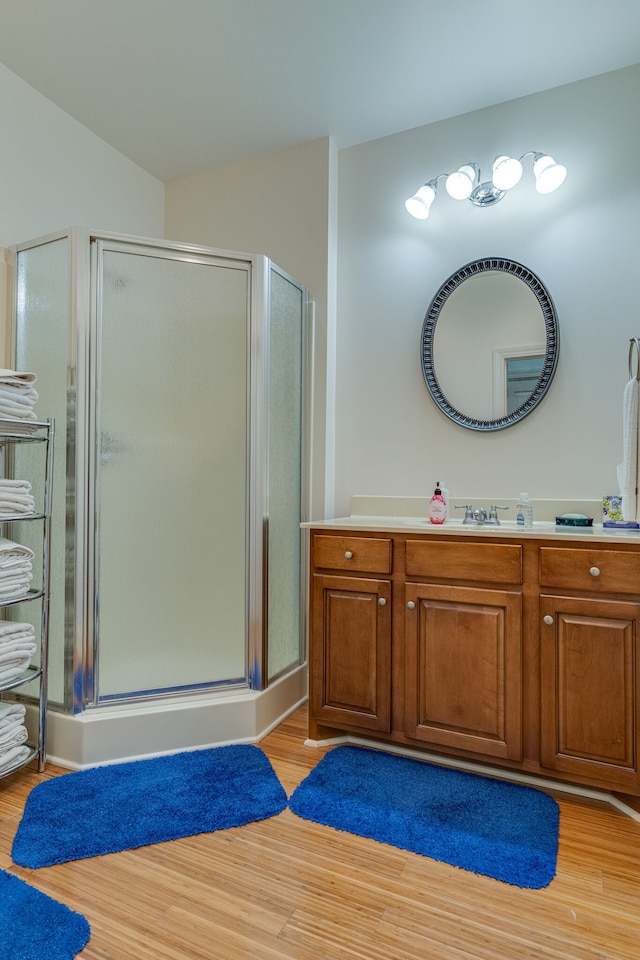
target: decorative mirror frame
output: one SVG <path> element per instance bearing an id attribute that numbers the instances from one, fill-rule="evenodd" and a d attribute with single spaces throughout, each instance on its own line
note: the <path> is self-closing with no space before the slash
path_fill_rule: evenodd
<path id="1" fill-rule="evenodd" d="M 428 388 L 436 404 L 444 414 L 459 425 L 478 431 L 490 431 L 502 429 L 514 424 L 529 414 L 540 401 L 551 383 L 557 364 L 559 348 L 559 335 L 556 311 L 551 296 L 540 279 L 530 270 L 518 262 L 503 258 L 485 258 L 470 262 L 450 276 L 438 290 L 431 303 L 424 320 L 421 337 L 421 357 L 423 374 Z M 544 318 L 546 347 L 543 369 L 535 388 L 526 401 L 512 413 L 493 420 L 476 419 L 461 412 L 450 403 L 442 392 L 435 371 L 433 352 L 435 329 L 443 307 L 451 295 L 465 280 L 487 271 L 499 271 L 518 277 L 531 289 L 539 304 Z"/>

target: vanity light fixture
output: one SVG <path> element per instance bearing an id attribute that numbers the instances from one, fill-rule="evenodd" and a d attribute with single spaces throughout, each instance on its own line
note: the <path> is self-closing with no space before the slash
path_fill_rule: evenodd
<path id="1" fill-rule="evenodd" d="M 460 200 L 469 199 L 474 205 L 482 207 L 490 206 L 498 202 L 505 196 L 506 192 L 519 182 L 523 173 L 522 161 L 528 157 L 533 157 L 533 171 L 537 193 L 549 193 L 558 188 L 566 178 L 566 167 L 558 163 L 549 155 L 534 151 L 530 151 L 518 158 L 502 155 L 497 156 L 493 163 L 491 180 L 482 181 L 480 167 L 475 163 L 464 164 L 451 174 L 441 174 L 425 183 L 416 193 L 404 203 L 408 212 L 417 219 L 427 219 L 441 179 L 445 179 L 445 189 L 452 198 Z"/>

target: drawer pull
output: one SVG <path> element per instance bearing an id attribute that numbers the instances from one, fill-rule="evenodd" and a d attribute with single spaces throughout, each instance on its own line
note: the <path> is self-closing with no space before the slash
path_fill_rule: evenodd
<path id="1" fill-rule="evenodd" d="M 543 622 L 548 625 L 550 625 L 554 623 L 554 621 L 553 617 L 549 615 L 545 615 L 543 619 Z"/>
<path id="2" fill-rule="evenodd" d="M 600 570 L 598 567 L 594 566 L 592 567 L 591 567 L 589 572 L 593 577 L 597 577 L 600 576 Z"/>
<path id="3" fill-rule="evenodd" d="M 344 555 L 345 559 L 352 559 L 353 555 L 354 554 L 350 551 L 346 551 Z"/>
<path id="4" fill-rule="evenodd" d="M 378 605 L 383 606 L 385 606 L 387 601 L 386 600 L 384 597 L 380 597 L 378 600 Z"/>
<path id="5" fill-rule="evenodd" d="M 411 610 L 415 609 L 416 604 L 412 601 L 409 601 L 407 604 L 407 608 Z"/>

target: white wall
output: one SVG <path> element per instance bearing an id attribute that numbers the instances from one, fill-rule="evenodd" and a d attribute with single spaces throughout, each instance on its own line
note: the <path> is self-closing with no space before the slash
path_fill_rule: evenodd
<path id="1" fill-rule="evenodd" d="M 324 514 L 325 411 L 333 402 L 333 386 L 327 391 L 327 343 L 332 344 L 335 304 L 335 147 L 328 137 L 166 184 L 165 236 L 171 240 L 265 255 L 306 286 L 315 305 L 316 341 L 314 380 L 313 456 L 312 513 L 316 517 Z"/>
<path id="2" fill-rule="evenodd" d="M 24 82 L 4 66 L 0 64 L 0 247 L 6 247 L 75 225 L 85 225 L 92 229 L 162 237 L 164 232 L 164 185 L 96 136 Z"/>
<path id="3" fill-rule="evenodd" d="M 76 225 L 85 225 L 92 229 L 162 238 L 164 231 L 164 185 L 104 142 L 0 64 L 0 126 L 2 147 L 0 151 L 0 366 L 10 363 L 5 354 L 7 312 L 11 280 L 6 268 L 6 248 Z"/>
<path id="4" fill-rule="evenodd" d="M 640 335 L 640 311 L 637 307 L 640 127 L 640 65 L 350 148 L 339 153 L 336 446 L 336 515 L 348 513 L 351 495 L 426 496 L 439 478 L 453 496 L 482 501 L 515 498 L 522 489 L 535 499 L 594 499 L 617 489 L 616 465 L 622 458 L 622 394 L 626 382 L 629 337 Z M 540 276 L 555 302 L 560 327 L 560 356 L 556 376 L 540 405 L 518 425 L 492 433 L 478 433 L 453 424 L 434 405 L 423 379 L 419 354 L 421 327 L 431 298 L 444 280 L 468 261 L 485 256 L 501 256 L 520 261 Z M 537 195 L 529 165 L 520 184 L 497 206 L 483 210 L 439 192 L 427 221 L 419 222 L 405 213 L 404 202 L 424 181 L 469 161 L 479 162 L 487 179 L 497 153 L 520 155 L 529 150 L 547 151 L 569 168 L 566 182 L 555 194 Z"/>

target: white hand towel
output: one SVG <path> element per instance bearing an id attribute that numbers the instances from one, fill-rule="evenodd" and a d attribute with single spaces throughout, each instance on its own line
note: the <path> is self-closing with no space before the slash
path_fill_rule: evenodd
<path id="1" fill-rule="evenodd" d="M 0 732 L 11 728 L 16 724 L 22 724 L 26 715 L 26 708 L 24 704 L 9 702 L 0 702 Z"/>
<path id="2" fill-rule="evenodd" d="M 27 623 L 15 621 L 6 621 L 0 620 L 0 640 L 4 637 L 17 637 L 29 636 L 33 637 L 35 634 L 35 628 L 31 623 Z"/>
<path id="3" fill-rule="evenodd" d="M 4 602 L 12 600 L 13 601 L 24 599 L 28 596 L 30 588 L 30 582 L 23 580 L 0 586 L 0 600 Z"/>
<path id="4" fill-rule="evenodd" d="M 22 724 L 17 724 L 14 729 L 4 732 L 0 731 L 0 750 L 6 749 L 25 743 L 28 739 L 28 733 L 26 727 Z"/>
<path id="5" fill-rule="evenodd" d="M 14 558 L 19 562 L 25 557 L 33 560 L 35 555 L 32 549 L 5 538 L 0 538 L 0 563 L 5 564 L 9 562 Z"/>
<path id="6" fill-rule="evenodd" d="M 620 492 L 622 496 L 622 508 L 623 518 L 627 521 L 637 521 L 639 510 L 638 488 L 639 480 L 639 460 L 640 447 L 638 442 L 640 426 L 640 383 L 634 378 L 627 383 L 623 396 L 623 460 L 616 470 Z"/>
<path id="7" fill-rule="evenodd" d="M 0 651 L 0 667 L 5 667 L 14 664 L 22 663 L 23 661 L 27 661 L 27 665 L 31 658 L 35 653 L 37 648 L 35 644 L 25 644 L 23 648 L 19 650 L 14 650 Z"/>
<path id="8" fill-rule="evenodd" d="M 23 501 L 13 500 L 8 501 L 0 496 L 0 515 L 6 518 L 16 516 L 28 516 L 35 513 L 35 502 L 33 498 L 29 500 L 24 499 Z"/>
<path id="9" fill-rule="evenodd" d="M 13 386 L 8 386 L 0 384 L 0 400 L 4 403 L 11 405 L 28 406 L 33 406 L 39 398 L 38 392 L 34 388 L 30 387 L 26 389 Z"/>
<path id="10" fill-rule="evenodd" d="M 0 401 L 0 418 L 8 420 L 14 420 L 18 422 L 27 421 L 36 421 L 37 417 L 34 411 L 29 407 L 23 414 L 18 415 L 15 409 L 7 406 L 5 402 Z"/>
<path id="11" fill-rule="evenodd" d="M 8 751 L 0 753 L 0 773 L 5 773 L 14 767 L 18 767 L 22 763 L 29 757 L 30 752 L 28 747 L 24 746 L 17 746 L 9 749 Z"/>
<path id="12" fill-rule="evenodd" d="M 37 377 L 34 373 L 17 371 L 10 369 L 0 369 L 0 381 L 3 382 L 22 384 L 26 383 L 29 384 L 36 381 Z"/>
<path id="13" fill-rule="evenodd" d="M 0 478 L 0 492 L 7 492 L 11 491 L 21 494 L 27 494 L 31 492 L 32 488 L 32 484 L 28 480 L 7 478 Z"/>
<path id="14" fill-rule="evenodd" d="M 27 578 L 32 579 L 32 564 L 30 560 L 24 560 L 21 562 L 12 563 L 6 566 L 0 562 L 0 582 L 6 582 L 12 579 L 22 579 Z"/>
<path id="15" fill-rule="evenodd" d="M 0 701 L 0 725 L 6 723 L 13 723 L 16 719 L 23 720 L 26 715 L 26 707 L 23 703 L 4 701 Z"/>
<path id="16" fill-rule="evenodd" d="M 0 725 L 0 743 L 4 743 L 3 738 L 12 736 L 15 731 L 21 728 L 26 728 L 24 722 L 24 717 L 21 719 L 16 719 L 10 723 L 6 723 L 4 726 Z"/>
<path id="17" fill-rule="evenodd" d="M 0 663 L 8 662 L 12 658 L 18 658 L 26 656 L 32 656 L 35 652 L 37 648 L 37 644 L 32 640 L 28 640 L 24 639 L 13 642 L 3 642 L 0 646 Z"/>

